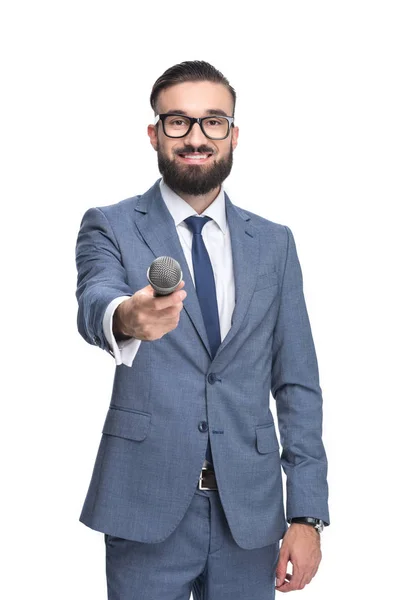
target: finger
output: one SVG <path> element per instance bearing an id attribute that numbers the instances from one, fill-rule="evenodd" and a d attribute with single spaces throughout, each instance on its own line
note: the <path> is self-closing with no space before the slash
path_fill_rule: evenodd
<path id="1" fill-rule="evenodd" d="M 180 303 L 186 298 L 187 294 L 186 290 L 181 289 L 177 289 L 169 296 L 170 300 L 173 305 L 179 303 Z"/>
<path id="2" fill-rule="evenodd" d="M 165 296 L 153 296 L 152 301 L 152 308 L 156 310 L 162 310 L 169 307 L 181 302 L 186 298 L 187 292 L 181 288 L 177 289 L 172 293 Z"/>
<path id="3" fill-rule="evenodd" d="M 288 582 L 286 580 L 290 581 L 292 577 L 292 574 L 288 573 L 287 572 L 283 578 L 283 582 L 286 583 Z"/>
<path id="4" fill-rule="evenodd" d="M 283 586 L 286 586 L 290 580 L 292 576 L 290 573 L 286 573 L 286 575 L 281 577 L 281 584 L 275 586 L 275 589 L 277 589 L 280 591 L 289 591 Z"/>
<path id="5" fill-rule="evenodd" d="M 276 569 L 276 584 L 278 587 L 284 582 L 285 578 L 286 571 L 289 558 L 289 555 L 281 551 L 280 552 L 278 561 Z"/>
<path id="6" fill-rule="evenodd" d="M 309 571 L 305 571 L 303 576 L 301 579 L 298 590 L 299 589 L 302 589 L 311 582 L 311 581 L 313 577 L 313 571 L 311 570 L 307 570 Z"/>
<path id="7" fill-rule="evenodd" d="M 303 589 L 309 582 L 311 580 L 310 573 L 308 572 L 306 573 L 304 573 L 303 576 L 300 581 L 298 587 L 299 590 Z"/>
<path id="8" fill-rule="evenodd" d="M 279 587 L 279 591 L 286 592 L 293 591 L 299 589 L 301 582 L 303 574 L 297 569 L 293 565 L 293 573 L 291 574 L 287 573 L 286 576 L 290 581 L 284 583 L 283 585 Z"/>
<path id="9" fill-rule="evenodd" d="M 319 559 L 313 566 L 311 566 L 308 576 L 309 576 L 309 580 L 313 579 L 317 572 L 319 567 L 320 561 Z M 309 582 L 310 581 L 306 582 L 309 583 Z"/>
<path id="10" fill-rule="evenodd" d="M 183 302 L 178 303 L 180 304 L 175 304 L 164 309 L 157 311 L 157 318 L 160 322 L 164 321 L 168 322 L 172 319 L 173 320 L 179 315 L 183 308 Z"/>

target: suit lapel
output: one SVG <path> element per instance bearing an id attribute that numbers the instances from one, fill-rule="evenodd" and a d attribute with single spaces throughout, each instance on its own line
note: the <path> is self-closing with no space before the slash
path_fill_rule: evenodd
<path id="1" fill-rule="evenodd" d="M 231 341 L 238 332 L 247 311 L 255 286 L 259 269 L 259 239 L 257 229 L 250 222 L 251 217 L 239 208 L 232 204 L 226 192 L 225 193 L 225 200 L 227 220 L 229 228 L 231 240 L 233 267 L 235 283 L 235 305 L 232 316 L 231 327 L 217 351 L 214 360 L 216 360 L 220 354 Z"/>
<path id="2" fill-rule="evenodd" d="M 170 256 L 179 262 L 181 266 L 187 294 L 184 304 L 184 308 L 198 333 L 200 338 L 211 358 L 211 352 L 200 306 L 192 279 L 181 245 L 174 221 L 162 197 L 159 186 L 160 178 L 145 194 L 138 198 L 135 209 L 138 213 L 135 222 L 145 242 L 153 253 L 155 258 L 162 256 Z M 225 191 L 225 201 L 227 218 L 231 239 L 233 264 L 235 283 L 235 306 L 232 317 L 232 326 L 216 353 L 215 360 L 238 331 L 245 315 L 256 283 L 259 261 L 259 241 L 256 228 L 250 224 L 250 217 L 238 207 L 234 206 Z"/>
<path id="3" fill-rule="evenodd" d="M 159 186 L 160 178 L 146 193 L 139 198 L 135 210 L 142 214 L 136 220 L 136 225 L 146 243 L 153 253 L 155 258 L 162 256 L 170 256 L 179 262 L 182 269 L 187 296 L 184 302 L 184 307 L 210 356 L 211 352 L 200 306 L 192 279 L 176 229 L 175 223 L 162 197 Z"/>

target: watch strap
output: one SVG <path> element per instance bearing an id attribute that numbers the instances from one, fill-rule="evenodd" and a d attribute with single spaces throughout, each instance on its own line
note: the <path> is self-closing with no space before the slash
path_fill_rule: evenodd
<path id="1" fill-rule="evenodd" d="M 313 526 L 320 534 L 323 530 L 325 524 L 323 520 L 317 518 L 311 517 L 294 517 L 289 520 L 290 524 L 294 523 L 298 523 L 307 524 Z"/>

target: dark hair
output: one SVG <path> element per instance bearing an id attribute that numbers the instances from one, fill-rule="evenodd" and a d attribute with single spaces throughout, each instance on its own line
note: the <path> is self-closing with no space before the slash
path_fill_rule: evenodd
<path id="1" fill-rule="evenodd" d="M 156 81 L 153 86 L 150 97 L 150 103 L 156 117 L 157 113 L 156 105 L 159 94 L 162 90 L 177 84 L 192 81 L 209 81 L 224 84 L 232 95 L 233 101 L 233 109 L 232 116 L 234 116 L 236 101 L 236 93 L 234 89 L 229 83 L 222 73 L 214 67 L 209 62 L 194 60 L 196 61 L 186 61 L 168 68 Z"/>

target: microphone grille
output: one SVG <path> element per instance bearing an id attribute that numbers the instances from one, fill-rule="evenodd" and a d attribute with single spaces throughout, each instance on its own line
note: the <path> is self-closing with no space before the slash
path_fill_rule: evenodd
<path id="1" fill-rule="evenodd" d="M 154 260 L 149 267 L 148 275 L 148 279 L 151 284 L 158 293 L 167 295 L 171 292 L 171 288 L 175 288 L 180 282 L 182 278 L 182 271 L 179 262 L 168 256 L 161 256 Z"/>

